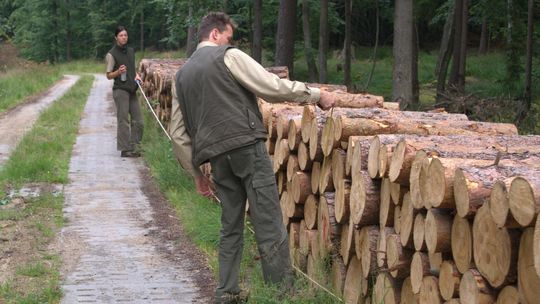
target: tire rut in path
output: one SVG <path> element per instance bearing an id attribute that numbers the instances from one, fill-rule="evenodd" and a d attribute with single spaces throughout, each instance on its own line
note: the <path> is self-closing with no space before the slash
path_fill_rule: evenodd
<path id="1" fill-rule="evenodd" d="M 179 258 L 177 253 L 173 259 L 160 249 L 164 247 L 163 243 L 172 240 L 157 240 L 155 231 L 164 229 L 157 226 L 151 204 L 142 189 L 144 180 L 141 175 L 145 168 L 142 159 L 121 158 L 116 148 L 116 122 L 111 95 L 111 84 L 104 76 L 95 75 L 96 79 L 87 101 L 69 168 L 70 184 L 66 186 L 64 212 L 67 222 L 61 233 L 57 244 L 64 263 L 62 272 L 64 280 L 62 288 L 64 292 L 63 303 L 207 303 L 209 298 L 204 299 L 197 282 L 197 271 L 189 257 Z"/>

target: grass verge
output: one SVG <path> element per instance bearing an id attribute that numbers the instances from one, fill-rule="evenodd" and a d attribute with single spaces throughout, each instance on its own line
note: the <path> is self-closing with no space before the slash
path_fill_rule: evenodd
<path id="1" fill-rule="evenodd" d="M 60 288 L 60 276 L 59 272 L 61 261 L 58 255 L 51 253 L 50 245 L 55 237 L 55 233 L 63 224 L 62 208 L 64 200 L 63 196 L 57 196 L 45 192 L 36 198 L 28 200 L 15 206 L 9 204 L 0 209 L 0 264 L 4 270 L 0 275 L 0 303 L 58 303 L 62 295 Z M 83 76 L 76 85 L 42 114 L 30 132 L 25 136 L 4 167 L 0 170 L 0 189 L 16 188 L 25 183 L 66 183 L 69 163 L 72 147 L 75 142 L 80 117 L 94 78 L 90 76 Z"/>
<path id="2" fill-rule="evenodd" d="M 206 253 L 210 265 L 217 278 L 217 247 L 219 238 L 220 220 L 220 208 L 215 203 L 200 196 L 196 193 L 194 185 L 188 174 L 180 167 L 175 158 L 170 144 L 147 111 L 146 115 L 146 126 L 142 145 L 145 160 L 149 166 L 158 185 L 176 211 L 187 234 L 202 251 Z M 322 291 L 310 289 L 308 283 L 300 276 L 295 283 L 296 289 L 296 294 L 288 299 L 277 301 L 278 290 L 274 286 L 270 286 L 264 283 L 256 245 L 252 234 L 247 228 L 245 232 L 244 249 L 241 274 L 241 285 L 250 291 L 249 303 L 332 303 L 336 300 Z"/>

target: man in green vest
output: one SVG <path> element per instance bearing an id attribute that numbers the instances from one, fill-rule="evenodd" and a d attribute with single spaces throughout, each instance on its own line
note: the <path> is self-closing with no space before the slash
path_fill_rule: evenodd
<path id="1" fill-rule="evenodd" d="M 115 32 L 115 43 L 106 56 L 107 70 L 106 74 L 108 79 L 114 79 L 113 92 L 113 98 L 116 104 L 117 116 L 117 148 L 121 153 L 121 157 L 139 157 L 138 146 L 142 138 L 143 128 L 143 120 L 136 94 L 137 87 L 136 80 L 141 81 L 140 76 L 136 73 L 134 52 L 133 48 L 127 46 L 128 38 L 127 28 L 118 25 Z"/>
<path id="2" fill-rule="evenodd" d="M 302 103 L 317 103 L 325 110 L 334 104 L 334 94 L 307 87 L 304 83 L 282 79 L 268 72 L 248 55 L 230 45 L 233 34 L 234 24 L 228 15 L 219 12 L 209 14 L 203 18 L 199 27 L 199 44 L 196 51 L 178 72 L 173 87 L 173 104 L 171 122 L 171 132 L 175 154 L 183 167 L 194 176 L 197 192 L 208 197 L 212 194 L 211 184 L 198 169 L 202 163 L 211 162 L 213 179 L 222 208 L 219 250 L 219 280 L 215 295 L 215 303 L 237 303 L 242 301 L 238 279 L 243 246 L 243 230 L 247 198 L 249 202 L 250 216 L 261 258 L 264 280 L 269 283 L 283 284 L 282 289 L 292 288 L 292 269 L 289 253 L 287 231 L 283 224 L 276 183 L 270 159 L 264 143 L 267 135 L 255 96 L 259 96 L 270 102 L 287 100 Z"/>

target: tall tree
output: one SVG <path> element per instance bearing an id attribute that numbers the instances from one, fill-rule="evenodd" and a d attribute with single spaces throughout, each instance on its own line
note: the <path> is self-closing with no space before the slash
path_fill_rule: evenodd
<path id="1" fill-rule="evenodd" d="M 467 44 L 468 22 L 468 0 L 456 0 L 454 14 L 454 34 L 453 57 L 451 73 L 449 79 L 449 86 L 457 90 L 458 92 L 463 93 L 465 86 L 465 78 L 466 56 Z"/>
<path id="2" fill-rule="evenodd" d="M 262 0 L 254 0 L 254 5 L 253 10 L 254 14 L 253 23 L 253 30 L 252 51 L 252 56 L 257 62 L 262 63 Z"/>
<path id="3" fill-rule="evenodd" d="M 196 31 L 197 31 L 195 18 L 194 13 L 194 6 L 193 2 L 189 1 L 188 16 L 188 31 L 186 47 L 186 57 L 190 57 L 196 49 L 197 44 L 196 37 Z"/>
<path id="4" fill-rule="evenodd" d="M 416 57 L 415 53 L 417 50 L 416 48 L 413 17 L 413 0 L 395 0 L 395 6 L 393 54 L 394 58 L 393 75 L 392 99 L 400 103 L 400 109 L 405 109 L 409 108 L 411 104 L 418 104 L 418 92 L 416 91 L 418 87 L 417 80 L 414 61 Z"/>
<path id="5" fill-rule="evenodd" d="M 533 18 L 534 12 L 534 0 L 528 0 L 528 11 L 527 34 L 526 56 L 525 73 L 525 79 L 523 99 L 522 103 L 518 107 L 516 122 L 518 125 L 525 119 L 532 106 L 532 96 L 531 92 L 532 80 L 532 70 L 533 48 L 534 22 Z"/>
<path id="6" fill-rule="evenodd" d="M 480 40 L 478 52 L 479 54 L 483 55 L 487 53 L 487 49 L 488 41 L 489 38 L 487 17 L 483 15 L 482 19 L 482 23 Z"/>
<path id="7" fill-rule="evenodd" d="M 280 0 L 280 5 L 279 9 L 276 39 L 275 66 L 287 66 L 292 79 L 294 76 L 294 44 L 296 24 L 296 0 Z"/>
<path id="8" fill-rule="evenodd" d="M 302 0 L 302 13 L 303 29 L 304 41 L 305 57 L 308 69 L 309 77 L 310 82 L 318 82 L 318 73 L 313 52 L 311 41 L 310 18 L 310 8 L 308 0 Z"/>
<path id="9" fill-rule="evenodd" d="M 344 84 L 350 92 L 351 89 L 351 26 L 352 4 L 352 0 L 345 0 L 345 36 L 344 49 L 345 53 L 344 60 Z"/>
<path id="10" fill-rule="evenodd" d="M 450 11 L 447 16 L 444 27 L 439 51 L 438 60 L 436 65 L 436 69 L 435 74 L 437 77 L 437 99 L 439 99 L 445 90 L 446 77 L 449 63 L 450 61 L 450 57 L 452 54 L 453 41 L 454 29 L 453 25 L 454 19 L 454 11 L 455 9 L 453 5 Z"/>
<path id="11" fill-rule="evenodd" d="M 319 32 L 319 51 L 318 55 L 319 67 L 319 83 L 326 83 L 327 79 L 327 62 L 328 40 L 328 0 L 320 0 L 320 9 Z"/>

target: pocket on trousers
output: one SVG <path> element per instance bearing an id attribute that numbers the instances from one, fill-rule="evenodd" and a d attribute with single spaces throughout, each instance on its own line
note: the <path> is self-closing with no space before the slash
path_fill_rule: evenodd
<path id="1" fill-rule="evenodd" d="M 272 176 L 257 176 L 257 177 L 253 179 L 252 183 L 254 188 L 260 188 L 271 185 L 276 184 L 275 178 L 272 174 Z"/>

